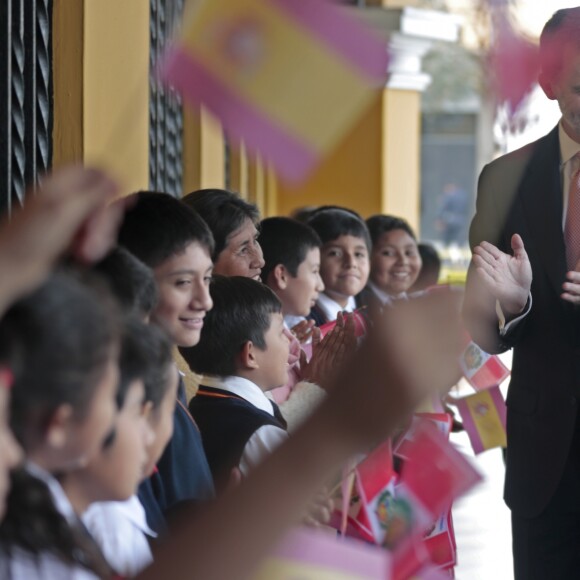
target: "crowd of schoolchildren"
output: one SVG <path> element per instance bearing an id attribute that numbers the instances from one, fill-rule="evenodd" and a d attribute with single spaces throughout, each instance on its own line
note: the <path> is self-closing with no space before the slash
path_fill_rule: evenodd
<path id="1" fill-rule="evenodd" d="M 44 179 L 43 188 L 0 227 L 0 579 L 185 578 L 245 579 L 290 524 L 326 525 L 332 506 L 324 489 L 328 478 L 350 457 L 387 439 L 430 391 L 453 384 L 457 343 L 458 302 L 455 294 L 415 292 L 423 261 L 414 232 L 402 218 L 377 214 L 365 221 L 349 208 L 327 206 L 300 213 L 299 219 L 276 217 L 261 220 L 257 207 L 225 190 L 199 190 L 179 199 L 160 192 L 140 192 L 115 203 L 116 185 L 100 172 L 73 166 Z M 357 332 L 362 318 L 366 335 Z M 427 348 L 434 356 L 422 357 Z"/>

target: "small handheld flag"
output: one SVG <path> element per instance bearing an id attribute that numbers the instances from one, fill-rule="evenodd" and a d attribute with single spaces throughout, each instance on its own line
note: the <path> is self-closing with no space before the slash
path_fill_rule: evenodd
<path id="1" fill-rule="evenodd" d="M 491 388 L 457 400 L 457 408 L 462 418 L 464 427 L 468 435 L 475 453 L 478 454 L 486 450 L 497 447 L 503 447 L 507 446 L 506 429 L 506 407 L 499 386 Z"/>
<path id="2" fill-rule="evenodd" d="M 469 340 L 460 357 L 460 365 L 465 377 L 472 387 L 478 390 L 486 389 L 499 384 L 510 375 L 510 371 L 497 356 L 488 354 L 473 342 Z"/>

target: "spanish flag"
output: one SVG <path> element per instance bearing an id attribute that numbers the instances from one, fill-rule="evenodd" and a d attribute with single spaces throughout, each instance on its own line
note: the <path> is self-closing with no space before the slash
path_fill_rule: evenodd
<path id="1" fill-rule="evenodd" d="M 466 397 L 457 400 L 457 407 L 462 418 L 464 427 L 470 439 L 474 452 L 478 454 L 486 450 L 497 447 L 505 447 L 507 443 L 506 438 L 506 406 L 500 390 L 498 386 L 478 392 L 473 395 Z"/>
<path id="2" fill-rule="evenodd" d="M 250 153 L 259 154 L 273 165 L 284 179 L 296 181 L 303 179 L 354 123 L 373 99 L 375 89 L 385 84 L 388 60 L 385 43 L 354 17 L 350 10 L 330 0 L 198 0 L 190 4 L 180 37 L 165 56 L 160 68 L 160 77 L 195 105 L 203 104 L 219 118 L 227 134 L 235 140 L 243 141 Z"/>

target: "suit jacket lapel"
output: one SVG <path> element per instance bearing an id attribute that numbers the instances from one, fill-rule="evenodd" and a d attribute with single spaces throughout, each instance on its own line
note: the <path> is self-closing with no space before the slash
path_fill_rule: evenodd
<path id="1" fill-rule="evenodd" d="M 560 165 L 560 157 L 558 131 L 557 126 L 551 133 L 537 143 L 521 183 L 520 188 L 522 202 L 526 218 L 537 253 L 558 296 L 561 294 L 566 272 L 565 246 L 562 228 L 563 204 Z"/>

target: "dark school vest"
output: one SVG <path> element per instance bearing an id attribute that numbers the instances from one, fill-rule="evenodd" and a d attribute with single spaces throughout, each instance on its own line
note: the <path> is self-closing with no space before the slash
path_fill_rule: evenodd
<path id="1" fill-rule="evenodd" d="M 200 429 L 205 452 L 214 480 L 216 489 L 221 490 L 227 484 L 233 468 L 239 466 L 245 447 L 251 436 L 262 426 L 271 425 L 286 430 L 286 424 L 276 404 L 273 403 L 274 416 L 257 408 L 246 400 L 228 391 L 212 387 L 200 386 L 196 396 L 191 399 L 189 409 Z"/>

